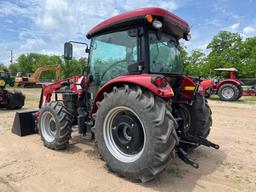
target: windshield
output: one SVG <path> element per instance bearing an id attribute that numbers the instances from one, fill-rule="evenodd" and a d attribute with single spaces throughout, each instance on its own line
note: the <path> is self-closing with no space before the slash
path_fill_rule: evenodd
<path id="1" fill-rule="evenodd" d="M 153 73 L 181 73 L 182 71 L 182 66 L 180 58 L 180 53 L 177 47 L 177 43 L 173 37 L 164 33 L 157 33 L 153 31 L 149 32 L 149 37 L 150 65 L 150 72 Z"/>

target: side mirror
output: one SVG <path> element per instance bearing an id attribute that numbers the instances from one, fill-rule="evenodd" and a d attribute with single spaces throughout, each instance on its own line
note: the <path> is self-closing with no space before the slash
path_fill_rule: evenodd
<path id="1" fill-rule="evenodd" d="M 70 42 L 66 42 L 64 45 L 64 59 L 68 60 L 72 60 L 73 54 L 73 47 L 71 43 Z"/>

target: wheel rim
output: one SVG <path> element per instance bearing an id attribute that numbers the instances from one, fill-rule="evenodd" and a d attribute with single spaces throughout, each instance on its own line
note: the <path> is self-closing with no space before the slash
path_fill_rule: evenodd
<path id="1" fill-rule="evenodd" d="M 226 99 L 231 99 L 234 95 L 234 90 L 232 88 L 228 87 L 227 87 L 223 89 L 222 92 L 222 96 Z"/>
<path id="2" fill-rule="evenodd" d="M 52 142 L 55 138 L 56 132 L 57 132 L 56 123 L 55 119 L 52 113 L 48 112 L 43 112 L 45 113 L 41 114 L 41 120 L 40 125 L 41 129 L 41 133 L 44 139 L 48 142 Z"/>
<path id="3" fill-rule="evenodd" d="M 139 159 L 143 152 L 145 145 L 146 139 L 145 134 L 145 130 L 141 120 L 137 114 L 131 109 L 127 107 L 123 106 L 119 106 L 114 108 L 108 112 L 104 121 L 103 128 L 103 132 L 104 140 L 108 149 L 113 156 L 120 161 L 127 163 L 133 162 Z"/>

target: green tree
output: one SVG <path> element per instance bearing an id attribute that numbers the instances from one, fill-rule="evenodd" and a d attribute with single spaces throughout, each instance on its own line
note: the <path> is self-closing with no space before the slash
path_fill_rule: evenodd
<path id="1" fill-rule="evenodd" d="M 19 66 L 17 63 L 12 63 L 14 64 L 10 64 L 9 67 L 8 67 L 11 74 L 11 76 L 16 76 L 16 74 L 20 71 Z"/>
<path id="2" fill-rule="evenodd" d="M 207 59 L 205 54 L 202 50 L 198 49 L 193 49 L 195 50 L 192 50 L 191 54 L 188 55 L 185 62 L 186 63 L 185 66 L 184 70 L 185 74 L 196 76 L 203 76 L 205 77 L 207 73 L 205 73 L 205 69 L 207 64 Z"/>
<path id="3" fill-rule="evenodd" d="M 181 44 L 179 47 L 180 55 L 183 67 L 183 71 L 186 72 L 186 69 L 189 64 L 190 64 L 189 61 L 188 56 L 188 52 L 186 51 L 187 47 L 186 46 Z"/>
<path id="4" fill-rule="evenodd" d="M 71 61 L 65 60 L 63 66 L 62 65 L 63 71 L 63 78 L 65 78 L 69 77 L 73 75 L 80 74 L 85 74 L 85 73 L 87 70 L 87 59 L 85 58 L 81 58 L 78 60 L 73 60 Z"/>
<path id="5" fill-rule="evenodd" d="M 22 72 L 24 76 L 28 73 L 32 73 L 34 72 L 40 67 L 47 65 L 56 65 L 61 64 L 63 70 L 62 74 L 62 78 L 70 77 L 71 76 L 76 74 L 80 74 L 84 71 L 86 70 L 87 62 L 86 58 L 81 58 L 77 60 L 67 61 L 63 61 L 63 60 L 60 56 L 52 55 L 52 56 L 35 53 L 30 53 L 26 55 L 24 54 L 23 54 L 19 56 L 16 63 L 9 65 L 9 71 L 10 69 L 12 75 L 15 76 L 18 72 Z M 55 71 L 46 71 L 48 72 L 43 72 L 41 76 L 41 79 L 54 79 L 55 77 Z"/>
<path id="6" fill-rule="evenodd" d="M 256 78 L 256 37 L 252 37 L 254 38 L 248 38 L 244 41 L 243 45 L 243 49 L 241 55 L 242 60 L 241 63 L 242 69 L 240 73 L 239 72 L 240 76 L 245 77 L 249 77 Z"/>
<path id="7" fill-rule="evenodd" d="M 256 65 L 255 61 L 256 47 L 256 41 L 255 37 L 242 40 L 241 34 L 224 31 L 220 31 L 216 36 L 214 36 L 212 40 L 207 47 L 210 51 L 207 59 L 209 66 L 209 70 L 213 70 L 214 68 L 225 67 L 234 67 L 238 69 L 240 77 L 256 77 Z"/>
<path id="8" fill-rule="evenodd" d="M 5 64 L 0 63 L 0 70 L 3 70 L 8 68 L 4 65 Z"/>
<path id="9" fill-rule="evenodd" d="M 210 51 L 210 52 L 207 59 L 208 61 L 208 65 L 209 71 L 213 71 L 215 68 L 228 67 L 235 67 L 239 69 L 237 70 L 241 70 L 241 52 L 243 48 L 243 45 L 242 38 L 239 33 L 234 33 L 226 31 L 222 31 L 217 34 L 217 35 L 213 37 L 212 41 L 208 44 L 207 49 L 211 50 Z"/>

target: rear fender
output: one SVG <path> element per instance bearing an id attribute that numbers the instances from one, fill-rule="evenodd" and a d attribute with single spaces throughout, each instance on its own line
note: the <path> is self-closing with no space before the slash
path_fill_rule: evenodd
<path id="1" fill-rule="evenodd" d="M 181 96 L 177 99 L 181 102 L 191 102 L 193 99 L 193 94 L 194 90 L 196 87 L 196 85 L 192 78 L 188 76 L 182 76 L 182 86 L 181 84 L 182 89 Z"/>
<path id="2" fill-rule="evenodd" d="M 104 92 L 108 92 L 115 86 L 117 86 L 123 84 L 132 84 L 140 86 L 145 88 L 149 90 L 156 95 L 164 99 L 164 100 L 168 100 L 174 96 L 173 90 L 169 84 L 166 85 L 168 86 L 162 87 L 158 87 L 152 83 L 152 75 L 150 74 L 143 74 L 141 75 L 130 75 L 120 76 L 111 80 L 102 87 L 101 88 L 98 92 L 94 100 L 93 104 L 92 113 L 95 113 L 97 110 L 98 109 L 96 103 L 99 101 L 103 100 L 104 96 L 103 97 Z"/>
<path id="3" fill-rule="evenodd" d="M 238 87 L 239 86 L 241 86 L 241 82 L 237 80 L 230 79 L 226 80 L 222 80 L 216 87 L 218 91 L 220 87 L 225 84 L 232 84 Z"/>

